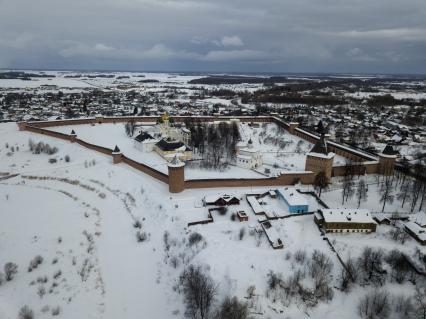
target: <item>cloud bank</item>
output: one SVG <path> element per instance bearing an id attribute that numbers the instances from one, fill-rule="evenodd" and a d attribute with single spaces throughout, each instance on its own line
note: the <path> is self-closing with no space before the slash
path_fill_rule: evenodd
<path id="1" fill-rule="evenodd" d="M 409 0 L 402 2 L 398 0 L 327 0 L 323 1 L 309 0 L 268 0 L 264 1 L 246 0 L 78 0 L 71 1 L 41 0 L 35 2 L 27 0 L 0 1 L 0 68 L 55 68 L 191 71 L 284 72 L 333 72 L 426 73 L 426 2 L 422 0 Z"/>

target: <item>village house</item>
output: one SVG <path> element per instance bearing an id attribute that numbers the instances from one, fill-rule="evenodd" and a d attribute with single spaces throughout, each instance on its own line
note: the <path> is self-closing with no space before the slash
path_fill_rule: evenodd
<path id="1" fill-rule="evenodd" d="M 281 188 L 276 190 L 276 193 L 278 198 L 283 200 L 287 205 L 290 212 L 291 213 L 307 213 L 309 208 L 308 202 L 306 198 L 301 194 L 296 191 L 296 189 L 292 188 L 284 187 L 286 188 Z"/>
<path id="2" fill-rule="evenodd" d="M 426 245 L 426 213 L 421 211 L 414 216 L 410 217 L 410 221 L 406 222 L 404 225 L 407 232 L 416 240 L 422 245 Z"/>
<path id="3" fill-rule="evenodd" d="M 365 209 L 357 209 L 338 208 L 334 209 L 320 209 L 314 216 L 314 221 L 318 224 L 323 228 L 325 232 L 335 232 L 339 233 L 346 232 L 367 232 L 365 233 L 375 232 L 377 224 L 374 220 L 369 210 Z"/>
<path id="4" fill-rule="evenodd" d="M 205 206 L 208 205 L 224 206 L 233 205 L 239 205 L 240 203 L 240 199 L 234 196 L 226 194 L 218 196 L 214 195 L 204 197 L 203 202 Z"/>

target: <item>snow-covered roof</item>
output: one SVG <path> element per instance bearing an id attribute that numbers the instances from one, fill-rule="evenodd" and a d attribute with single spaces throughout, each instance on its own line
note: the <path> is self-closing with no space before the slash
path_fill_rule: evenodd
<path id="1" fill-rule="evenodd" d="M 410 222 L 412 221 L 405 223 L 405 227 L 411 231 L 418 239 L 422 241 L 426 241 L 426 229 L 423 228 L 414 222 Z"/>
<path id="2" fill-rule="evenodd" d="M 373 215 L 376 220 L 380 222 L 382 222 L 386 220 L 390 220 L 390 218 L 386 215 L 383 213 L 376 213 Z"/>
<path id="3" fill-rule="evenodd" d="M 370 211 L 366 209 L 361 209 L 339 208 L 334 209 L 321 209 L 322 214 L 326 223 L 334 223 L 336 222 L 341 223 L 363 223 L 376 224 L 371 215 Z"/>
<path id="4" fill-rule="evenodd" d="M 307 153 L 307 156 L 319 157 L 320 158 L 330 159 L 334 157 L 335 155 L 335 154 L 331 152 L 326 155 L 321 153 L 312 152 L 308 152 L 310 153 Z"/>
<path id="5" fill-rule="evenodd" d="M 417 224 L 422 227 L 426 227 L 426 213 L 422 211 L 421 211 L 414 215 L 416 216 L 410 219 L 415 222 Z"/>
<path id="6" fill-rule="evenodd" d="M 184 162 L 180 161 L 176 153 L 172 161 L 169 163 L 168 164 L 169 167 L 182 167 L 186 164 Z"/>
<path id="7" fill-rule="evenodd" d="M 293 188 L 288 188 L 287 187 L 283 188 L 277 189 L 278 194 L 281 194 L 285 199 L 290 206 L 308 206 L 308 201 L 304 196 L 299 193 Z"/>
<path id="8" fill-rule="evenodd" d="M 278 248 L 283 246 L 283 244 L 280 238 L 279 239 L 279 235 L 275 229 L 270 223 L 269 221 L 266 221 L 261 224 L 273 248 Z"/>
<path id="9" fill-rule="evenodd" d="M 243 148 L 245 149 L 241 149 L 240 152 L 242 153 L 246 152 L 244 153 L 251 153 L 251 154 L 259 152 L 259 150 L 255 148 L 250 149 L 248 148 Z"/>
<path id="10" fill-rule="evenodd" d="M 231 201 L 231 200 L 235 198 L 239 199 L 236 196 L 232 195 L 225 194 L 223 195 L 209 195 L 204 197 L 205 202 L 210 203 L 216 202 L 217 200 L 222 199 L 227 202 Z"/>
<path id="11" fill-rule="evenodd" d="M 251 160 L 253 158 L 250 156 L 240 154 L 236 156 L 238 157 L 236 158 L 239 158 L 247 160 Z"/>
<path id="12" fill-rule="evenodd" d="M 263 208 L 259 203 L 255 196 L 247 196 L 247 200 L 255 213 L 255 214 L 259 214 L 264 213 L 264 209 Z"/>

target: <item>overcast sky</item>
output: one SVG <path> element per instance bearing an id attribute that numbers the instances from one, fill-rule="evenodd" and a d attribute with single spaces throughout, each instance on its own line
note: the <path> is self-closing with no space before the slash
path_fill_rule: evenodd
<path id="1" fill-rule="evenodd" d="M 0 68 L 77 69 L 203 71 L 289 72 L 426 73 L 426 0 L 177 0 L 0 0 Z"/>

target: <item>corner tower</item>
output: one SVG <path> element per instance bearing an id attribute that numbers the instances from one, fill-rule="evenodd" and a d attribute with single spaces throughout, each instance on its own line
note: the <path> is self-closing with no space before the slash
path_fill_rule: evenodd
<path id="1" fill-rule="evenodd" d="M 185 189 L 185 185 L 184 168 L 185 164 L 181 161 L 178 158 L 176 154 L 172 161 L 168 164 L 168 174 L 169 192 L 173 193 L 177 193 L 181 192 Z"/>
<path id="2" fill-rule="evenodd" d="M 306 159 L 305 168 L 306 171 L 311 171 L 317 174 L 324 171 L 327 180 L 330 180 L 332 176 L 332 167 L 335 154 L 331 152 L 328 152 L 327 142 L 326 142 L 324 133 L 323 135 L 322 133 L 320 138 L 311 150 L 307 155 Z"/>
<path id="3" fill-rule="evenodd" d="M 379 169 L 378 173 L 384 175 L 389 176 L 394 174 L 396 159 L 397 158 L 396 153 L 392 146 L 388 144 L 381 153 L 377 154 L 379 155 Z"/>

